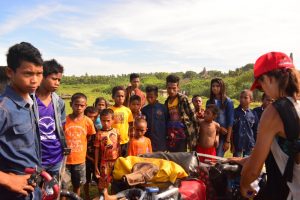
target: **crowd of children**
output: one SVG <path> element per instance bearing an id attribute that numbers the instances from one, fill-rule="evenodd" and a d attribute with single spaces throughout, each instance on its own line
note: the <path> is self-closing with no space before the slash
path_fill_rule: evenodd
<path id="1" fill-rule="evenodd" d="M 0 113 L 3 120 L 14 117 L 16 121 L 20 116 L 8 116 L 6 104 L 10 105 L 9 112 L 27 116 L 31 124 L 21 127 L 20 132 L 24 132 L 24 127 L 27 131 L 37 128 L 35 121 L 38 122 L 40 137 L 35 139 L 35 144 L 40 141 L 42 154 L 36 156 L 41 158 L 41 166 L 54 176 L 58 176 L 60 167 L 63 163 L 64 150 L 69 147 L 71 152 L 66 161 L 66 173 L 70 174 L 73 191 L 80 196 L 80 187 L 84 184 L 85 197 L 89 200 L 89 184 L 94 181 L 98 183 L 98 187 L 100 192 L 109 186 L 112 179 L 111 174 L 113 166 L 117 158 L 121 156 L 136 156 L 140 154 L 162 151 L 176 152 L 195 151 L 206 154 L 222 156 L 231 146 L 234 156 L 249 156 L 256 142 L 256 132 L 260 116 L 264 109 L 272 102 L 271 98 L 264 94 L 262 98 L 263 105 L 253 110 L 249 108 L 253 98 L 251 90 L 243 90 L 240 94 L 240 104 L 234 109 L 233 102 L 226 94 L 224 81 L 219 78 L 211 79 L 210 96 L 204 109 L 202 105 L 202 98 L 198 95 L 194 95 L 191 102 L 186 95 L 180 93 L 179 77 L 171 74 L 166 79 L 166 85 L 168 96 L 163 105 L 158 100 L 158 86 L 148 85 L 145 90 L 146 94 L 140 89 L 140 78 L 138 74 L 130 74 L 130 87 L 117 86 L 113 87 L 112 92 L 113 105 L 109 105 L 107 100 L 101 97 L 97 98 L 92 106 L 87 106 L 87 96 L 82 93 L 76 93 L 72 95 L 70 105 L 72 109 L 72 113 L 66 116 L 64 102 L 55 92 L 59 86 L 63 71 L 63 67 L 55 60 L 42 62 L 40 55 L 35 59 L 25 60 L 29 55 L 18 58 L 20 63 L 15 64 L 8 63 L 8 73 L 11 83 L 1 95 L 1 106 Z M 26 73 L 34 73 L 26 71 L 34 70 L 38 80 L 33 83 L 28 83 L 23 80 L 20 74 L 22 70 Z M 0 135 L 8 131 L 18 132 L 18 126 L 11 129 L 6 129 L 8 121 L 4 120 L 0 124 Z M 10 51 L 20 51 L 20 48 L 32 48 L 36 51 L 30 44 L 20 43 L 18 48 Z M 7 96 L 19 106 L 24 107 L 23 111 L 6 99 Z M 36 118 L 32 118 L 32 114 L 33 110 L 38 113 Z M 33 159 L 36 163 L 29 163 L 33 166 L 39 165 L 39 161 Z M 29 149 L 27 154 L 39 152 Z M 0 191 L 10 196 L 8 191 L 3 191 L 0 186 Z M 35 91 L 35 95 L 31 99 L 29 94 Z M 23 146 L 31 140 L 24 138 L 25 142 Z M 36 105 L 36 110 L 28 109 Z M 1 144 L 4 144 L 5 140 L 0 139 Z M 13 161 L 8 155 L 7 160 Z M 25 120 L 20 118 L 19 122 Z"/>
<path id="2" fill-rule="evenodd" d="M 240 94 L 240 104 L 234 109 L 232 100 L 225 93 L 225 85 L 222 79 L 217 78 L 211 80 L 211 93 L 204 110 L 201 96 L 195 94 L 190 102 L 187 97 L 179 92 L 179 77 L 170 74 L 166 79 L 167 91 L 169 95 L 164 104 L 158 102 L 158 87 L 153 85 L 146 86 L 146 95 L 139 88 L 139 84 L 135 89 L 135 93 L 128 96 L 126 87 L 120 86 L 113 87 L 112 92 L 113 105 L 108 105 L 107 101 L 101 97 L 97 98 L 92 106 L 86 107 L 86 98 L 83 94 L 77 93 L 72 96 L 71 105 L 73 112 L 67 119 L 65 126 L 67 141 L 72 150 L 78 152 L 78 148 L 81 147 L 81 152 L 86 152 L 86 177 L 81 174 L 71 176 L 73 188 L 77 189 L 80 182 L 85 182 L 85 198 L 89 199 L 88 188 L 91 181 L 98 181 L 98 187 L 100 192 L 107 188 L 112 180 L 111 174 L 113 166 L 117 158 L 121 156 L 136 156 L 142 154 L 160 151 L 181 152 L 194 150 L 200 153 L 223 156 L 230 146 L 234 156 L 249 156 L 256 140 L 256 131 L 261 113 L 272 100 L 265 93 L 262 99 L 263 103 L 261 107 L 250 109 L 253 96 L 251 90 L 243 90 Z M 76 147 L 74 141 L 79 131 L 70 132 L 70 123 L 77 123 L 80 128 L 80 115 L 83 111 L 92 121 L 86 121 L 83 136 L 87 142 L 82 139 L 77 141 Z M 130 82 L 141 83 L 138 74 L 134 74 L 130 76 Z M 143 106 L 142 98 L 146 98 L 147 104 Z M 95 129 L 90 127 L 93 120 Z M 128 98 L 128 106 L 125 106 L 126 98 Z M 205 158 L 200 157 L 200 161 L 204 162 Z M 68 160 L 73 160 L 73 153 Z M 81 167 L 79 171 L 83 173 L 84 169 Z M 87 145 L 87 149 L 79 145 Z M 75 163 L 80 165 L 82 161 Z M 69 117 L 73 116 L 72 122 Z M 77 152 L 75 158 L 79 156 Z M 70 139 L 69 134 L 73 135 Z"/>

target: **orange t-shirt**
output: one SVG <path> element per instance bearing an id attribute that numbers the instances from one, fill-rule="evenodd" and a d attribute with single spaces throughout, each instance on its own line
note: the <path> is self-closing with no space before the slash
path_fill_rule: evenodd
<path id="1" fill-rule="evenodd" d="M 87 145 L 87 136 L 95 134 L 96 132 L 93 122 L 90 118 L 84 116 L 82 120 L 76 122 L 73 120 L 68 116 L 67 115 L 66 122 L 64 128 L 65 135 L 66 141 L 68 147 L 71 148 L 71 154 L 67 156 L 67 160 L 66 164 L 79 164 L 84 163 L 86 159 Z"/>
<path id="2" fill-rule="evenodd" d="M 128 154 L 130 156 L 136 156 L 141 154 L 150 153 L 152 152 L 152 149 L 151 140 L 145 136 L 138 139 L 134 138 L 131 139 L 129 143 Z"/>
<path id="3" fill-rule="evenodd" d="M 116 160 L 120 155 L 120 137 L 118 132 L 116 129 L 112 128 L 111 130 L 105 131 L 101 130 L 97 132 L 95 141 L 94 146 L 99 148 L 100 149 L 101 161 L 109 161 Z"/>

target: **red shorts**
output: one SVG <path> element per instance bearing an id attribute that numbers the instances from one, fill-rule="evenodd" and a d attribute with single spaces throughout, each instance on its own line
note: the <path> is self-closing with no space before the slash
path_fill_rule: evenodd
<path id="1" fill-rule="evenodd" d="M 214 147 L 207 148 L 203 148 L 199 146 L 197 146 L 196 149 L 197 153 L 201 153 L 211 155 L 216 156 L 216 148 Z M 202 157 L 204 156 L 199 156 L 200 163 L 201 162 L 205 162 L 205 160 L 213 160 L 215 159 L 208 158 Z"/>

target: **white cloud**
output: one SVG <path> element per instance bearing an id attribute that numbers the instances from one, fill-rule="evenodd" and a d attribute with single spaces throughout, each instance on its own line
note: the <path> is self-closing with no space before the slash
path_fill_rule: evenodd
<path id="1" fill-rule="evenodd" d="M 54 4 L 49 4 L 45 5 L 37 5 L 30 9 L 27 8 L 18 10 L 11 14 L 11 16 L 8 20 L 1 24 L 0 29 L 0 36 L 6 34 L 37 20 L 47 16 L 53 13 L 63 11 L 69 11 L 73 10 L 69 8 L 58 4 L 52 5 Z"/>

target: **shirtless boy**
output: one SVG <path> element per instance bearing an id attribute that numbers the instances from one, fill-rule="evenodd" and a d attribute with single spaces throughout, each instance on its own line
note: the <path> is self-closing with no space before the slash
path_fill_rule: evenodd
<path id="1" fill-rule="evenodd" d="M 216 147 L 218 147 L 219 139 L 219 134 L 218 134 L 220 127 L 220 125 L 216 122 L 214 120 L 217 116 L 218 112 L 218 108 L 213 104 L 209 104 L 211 105 L 208 105 L 204 113 L 204 119 L 200 120 L 199 121 L 200 129 L 199 134 L 199 138 L 196 150 L 199 153 L 207 154 L 216 156 Z M 200 162 L 204 162 L 205 158 L 204 157 L 200 157 Z"/>

